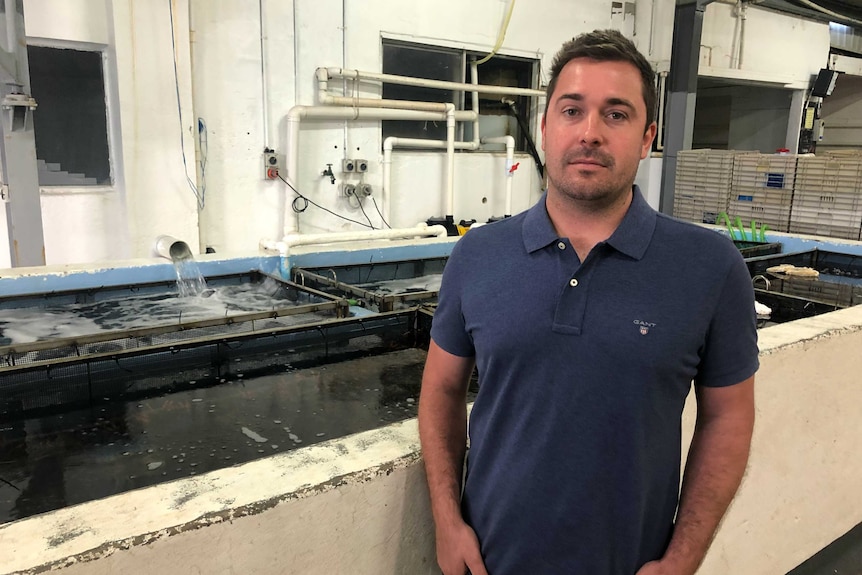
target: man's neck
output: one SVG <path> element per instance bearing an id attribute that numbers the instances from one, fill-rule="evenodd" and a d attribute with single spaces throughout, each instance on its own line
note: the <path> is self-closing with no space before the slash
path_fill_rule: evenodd
<path id="1" fill-rule="evenodd" d="M 560 237 L 567 237 L 578 255 L 582 263 L 594 246 L 610 237 L 620 224 L 625 216 L 633 199 L 633 191 L 623 195 L 616 201 L 609 205 L 599 207 L 575 200 L 549 188 L 546 203 L 547 210 L 551 221 Z"/>

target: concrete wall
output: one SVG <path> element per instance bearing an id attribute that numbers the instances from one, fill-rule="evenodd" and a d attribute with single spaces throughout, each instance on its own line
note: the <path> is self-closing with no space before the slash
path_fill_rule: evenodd
<path id="1" fill-rule="evenodd" d="M 756 7 L 746 7 L 744 29 L 739 18 L 735 14 L 735 7 L 725 3 L 714 2 L 707 5 L 704 17 L 698 75 L 705 77 L 712 77 L 751 81 L 761 85 L 772 84 L 776 87 L 799 89 L 808 89 L 811 78 L 827 62 L 830 43 L 828 24 L 821 23 Z"/>
<path id="2" fill-rule="evenodd" d="M 262 149 L 269 145 L 285 158 L 285 114 L 294 105 L 315 105 L 314 69 L 319 66 L 340 66 L 377 71 L 381 70 L 381 38 L 385 37 L 479 51 L 491 50 L 509 3 L 495 0 L 469 2 L 417 0 L 407 12 L 397 0 L 346 2 L 338 0 L 229 0 L 183 0 L 139 3 L 128 0 L 25 0 L 27 33 L 34 38 L 101 47 L 105 55 L 109 95 L 115 185 L 99 192 L 100 198 L 59 188 L 43 199 L 48 263 L 65 263 L 150 256 L 154 237 L 165 232 L 185 240 L 197 253 L 209 245 L 221 253 L 256 251 L 261 238 L 279 239 L 294 196 L 280 183 L 262 179 Z M 745 34 L 734 34 L 736 20 L 729 5 L 714 3 L 707 7 L 700 71 L 704 76 L 772 82 L 783 85 L 806 83 L 826 58 L 829 42 L 827 26 L 757 8 L 747 9 Z M 574 8 L 566 0 L 538 0 L 516 4 L 501 53 L 538 59 L 545 82 L 551 57 L 563 41 L 585 30 L 614 26 L 626 31 L 659 71 L 669 68 L 674 3 L 670 0 L 635 1 L 634 18 L 622 19 L 606 0 L 586 0 Z M 300 138 L 300 165 L 297 183 L 302 192 L 321 205 L 354 220 L 365 220 L 361 211 L 349 205 L 320 173 L 328 162 L 337 165 L 343 157 L 363 157 L 372 163 L 365 180 L 379 190 L 382 182 L 379 125 L 334 123 L 304 124 Z M 440 153 L 395 152 L 393 170 L 392 226 L 405 226 L 442 214 L 444 171 Z M 501 159 L 490 153 L 459 154 L 456 176 L 456 220 L 502 215 Z M 519 154 L 520 168 L 514 179 L 513 212 L 526 207 L 538 197 L 538 179 L 531 157 Z M 301 232 L 337 231 L 359 227 L 311 206 L 299 216 Z M 186 177 L 202 186 L 196 163 L 201 160 L 197 118 L 204 120 L 207 141 L 206 206 L 199 211 Z M 67 213 L 91 214 L 91 224 L 69 228 Z M 380 90 L 369 84 L 357 94 L 376 98 Z M 259 6 L 264 12 L 262 62 Z M 177 76 L 175 80 L 172 34 L 176 44 Z M 367 205 L 374 224 L 380 223 L 371 204 Z M 735 58 L 742 37 L 742 65 Z M 180 123 L 177 105 L 177 88 L 183 117 Z M 778 46 L 774 38 L 793 38 Z M 174 33 L 168 8 L 173 8 Z"/>
<path id="3" fill-rule="evenodd" d="M 855 75 L 848 72 L 839 76 L 832 95 L 824 98 L 821 110 L 821 119 L 824 124 L 823 139 L 817 143 L 817 152 L 831 149 L 852 148 L 862 147 L 862 75 Z"/>
<path id="4" fill-rule="evenodd" d="M 208 573 L 376 573 L 435 573 L 433 532 L 418 448 L 416 420 L 408 421 L 207 474 L 131 492 L 0 526 L 0 573 L 36 573 L 49 567 L 71 575 L 121 573 L 132 575 L 159 572 Z M 862 307 L 857 307 L 760 330 L 761 367 L 756 384 L 757 419 L 750 464 L 741 488 L 699 573 L 705 575 L 785 573 L 862 521 L 862 501 L 858 496 L 859 463 L 862 459 L 862 423 L 857 416 L 862 394 L 857 375 L 862 368 Z M 684 416 L 684 436 L 688 441 L 695 421 L 691 397 Z"/>

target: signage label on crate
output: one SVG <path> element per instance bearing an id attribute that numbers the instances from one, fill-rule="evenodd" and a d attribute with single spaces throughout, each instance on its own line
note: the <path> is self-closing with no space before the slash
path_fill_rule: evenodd
<path id="1" fill-rule="evenodd" d="M 773 188 L 784 188 L 784 182 L 785 174 L 781 173 L 767 173 L 766 187 Z"/>

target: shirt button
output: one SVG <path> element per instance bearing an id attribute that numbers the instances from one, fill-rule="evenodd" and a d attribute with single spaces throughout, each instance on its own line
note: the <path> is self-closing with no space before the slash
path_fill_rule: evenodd
<path id="1" fill-rule="evenodd" d="M 577 287 L 578 285 L 578 281 L 576 278 L 572 278 L 569 283 L 571 287 Z"/>
<path id="2" fill-rule="evenodd" d="M 559 249 L 562 250 L 564 250 L 566 246 L 564 242 L 563 243 L 562 241 L 557 244 Z"/>

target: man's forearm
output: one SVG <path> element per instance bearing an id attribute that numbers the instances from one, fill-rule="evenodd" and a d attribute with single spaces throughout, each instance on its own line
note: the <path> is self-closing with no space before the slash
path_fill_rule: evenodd
<path id="1" fill-rule="evenodd" d="M 420 401 L 419 412 L 419 428 L 422 451 L 434 518 L 437 525 L 461 518 L 460 509 L 461 481 L 466 444 L 466 405 L 465 398 L 459 394 L 454 394 L 442 389 L 423 390 Z"/>
<path id="2" fill-rule="evenodd" d="M 679 507 L 672 538 L 662 561 L 675 567 L 674 573 L 685 574 L 694 573 L 702 561 L 723 516 L 734 496 L 744 473 L 748 458 L 754 417 L 743 414 L 701 422 L 696 428 L 685 469 Z"/>

